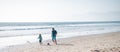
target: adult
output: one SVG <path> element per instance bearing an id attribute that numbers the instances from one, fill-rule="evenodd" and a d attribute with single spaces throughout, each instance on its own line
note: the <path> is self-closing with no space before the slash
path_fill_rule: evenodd
<path id="1" fill-rule="evenodd" d="M 57 36 L 57 32 L 53 27 L 52 30 L 52 38 L 53 44 L 54 42 L 57 46 L 56 34 Z"/>

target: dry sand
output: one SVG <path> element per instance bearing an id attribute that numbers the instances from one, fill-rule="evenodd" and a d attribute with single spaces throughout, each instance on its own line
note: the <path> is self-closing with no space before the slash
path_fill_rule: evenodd
<path id="1" fill-rule="evenodd" d="M 28 44 L 22 45 L 12 46 L 8 46 L 10 47 L 1 50 L 0 52 L 120 52 L 120 32 L 115 32 L 113 33 L 107 33 L 103 34 L 95 35 L 84 36 L 76 37 L 61 39 L 58 40 L 58 45 L 54 45 L 51 41 L 47 41 L 43 42 L 42 46 L 41 44 L 40 46 L 38 42 L 34 43 L 32 43 L 28 42 Z M 47 43 L 48 42 L 52 45 L 47 45 Z"/>

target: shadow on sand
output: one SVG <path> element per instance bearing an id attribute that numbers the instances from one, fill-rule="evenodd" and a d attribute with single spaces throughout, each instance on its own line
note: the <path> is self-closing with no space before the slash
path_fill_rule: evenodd
<path id="1" fill-rule="evenodd" d="M 57 44 L 57 46 L 75 46 L 72 44 L 67 44 L 61 43 L 63 44 Z M 40 46 L 55 46 L 53 45 L 49 45 L 43 44 Z"/>
<path id="2" fill-rule="evenodd" d="M 56 44 L 58 45 L 69 46 L 75 46 L 72 44 L 66 44 L 62 43 L 60 44 Z"/>

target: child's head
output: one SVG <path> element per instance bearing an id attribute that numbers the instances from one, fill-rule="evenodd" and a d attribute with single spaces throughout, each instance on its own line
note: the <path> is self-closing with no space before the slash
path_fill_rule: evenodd
<path id="1" fill-rule="evenodd" d="M 40 33 L 39 35 L 41 35 Z"/>

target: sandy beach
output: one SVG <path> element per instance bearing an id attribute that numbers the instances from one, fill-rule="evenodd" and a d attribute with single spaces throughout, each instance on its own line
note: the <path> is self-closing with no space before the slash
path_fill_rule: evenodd
<path id="1" fill-rule="evenodd" d="M 116 32 L 112 33 L 107 33 L 96 35 L 81 36 L 77 37 L 66 38 L 62 39 L 58 39 L 58 45 L 54 45 L 50 40 L 46 41 L 45 40 L 41 46 L 38 42 L 34 43 L 28 42 L 28 44 L 14 46 L 10 46 L 1 50 L 0 51 L 1 52 L 120 52 L 120 32 Z M 51 45 L 47 45 L 48 41 L 50 44 Z"/>

